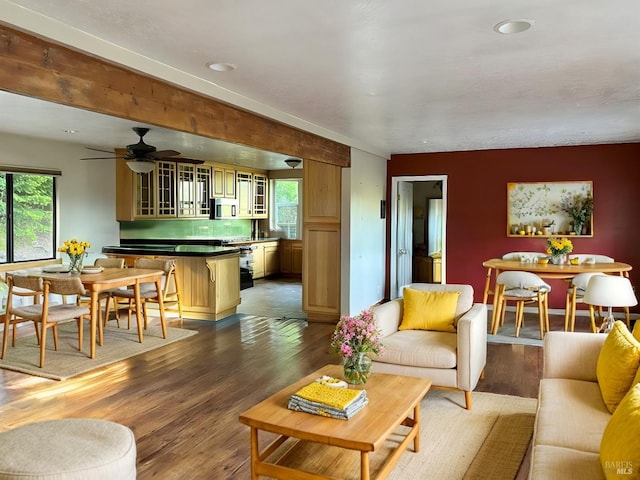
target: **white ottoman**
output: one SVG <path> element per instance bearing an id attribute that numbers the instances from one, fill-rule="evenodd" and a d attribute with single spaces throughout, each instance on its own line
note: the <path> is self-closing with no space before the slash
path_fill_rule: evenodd
<path id="1" fill-rule="evenodd" d="M 29 424 L 4 432 L 0 433 L 0 480 L 10 479 L 30 480 L 34 479 L 61 480 L 120 480 L 136 478 L 136 446 L 133 432 L 127 427 L 110 421 L 95 419 L 60 419 Z"/>

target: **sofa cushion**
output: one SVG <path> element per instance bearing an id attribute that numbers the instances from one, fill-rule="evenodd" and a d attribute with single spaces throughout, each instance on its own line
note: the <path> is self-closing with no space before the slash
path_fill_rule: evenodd
<path id="1" fill-rule="evenodd" d="M 597 453 L 583 451 L 548 445 L 539 445 L 533 447 L 532 461 L 529 480 L 603 480 L 605 477 L 599 462 L 599 457 Z"/>
<path id="2" fill-rule="evenodd" d="M 410 288 L 404 288 L 403 292 L 404 302 L 404 311 L 399 330 L 432 330 L 446 332 L 455 332 L 454 320 L 458 299 L 460 295 L 459 291 L 440 292 L 415 290 Z"/>
<path id="3" fill-rule="evenodd" d="M 600 451 L 600 461 L 607 479 L 631 478 L 631 472 L 638 474 L 640 467 L 640 384 L 636 384 L 629 391 L 617 407 L 603 433 Z"/>
<path id="4" fill-rule="evenodd" d="M 595 453 L 599 453 L 602 434 L 611 416 L 604 403 L 597 383 L 579 380 L 550 378 L 541 380 L 539 390 L 539 403 L 536 421 L 534 444 L 538 445 L 542 444 L 574 449 Z"/>
<path id="5" fill-rule="evenodd" d="M 598 358 L 597 367 L 597 377 L 603 399 L 609 410 L 612 414 L 618 405 L 629 390 L 640 366 L 640 344 L 629 331 L 624 323 L 618 320 L 606 338 Z"/>
<path id="6" fill-rule="evenodd" d="M 409 366 L 433 368 L 455 368 L 457 364 L 457 354 L 456 349 L 457 337 L 455 333 L 420 330 L 404 330 L 395 333 L 384 338 L 384 353 L 376 357 L 375 361 Z"/>

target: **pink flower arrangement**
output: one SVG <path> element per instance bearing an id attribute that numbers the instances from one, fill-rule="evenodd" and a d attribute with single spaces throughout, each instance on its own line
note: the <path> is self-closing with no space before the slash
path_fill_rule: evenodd
<path id="1" fill-rule="evenodd" d="M 363 310 L 360 314 L 353 317 L 349 316 L 342 316 L 333 333 L 331 339 L 331 348 L 342 356 L 348 358 L 358 353 L 372 352 L 378 354 L 383 353 L 383 346 L 380 340 L 380 333 L 376 326 L 372 310 Z"/>

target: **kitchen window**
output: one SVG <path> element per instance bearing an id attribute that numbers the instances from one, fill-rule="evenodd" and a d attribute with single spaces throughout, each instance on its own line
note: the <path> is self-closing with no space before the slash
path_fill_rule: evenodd
<path id="1" fill-rule="evenodd" d="M 16 173 L 2 172 L 0 176 L 0 263 L 7 263 L 36 260 L 55 258 L 55 177 L 49 174 Z"/>
<path id="2" fill-rule="evenodd" d="M 302 230 L 302 212 L 301 208 L 302 192 L 302 179 L 273 179 L 271 182 L 271 213 L 270 226 L 271 230 L 279 230 L 283 232 L 284 238 L 291 239 L 300 239 Z"/>

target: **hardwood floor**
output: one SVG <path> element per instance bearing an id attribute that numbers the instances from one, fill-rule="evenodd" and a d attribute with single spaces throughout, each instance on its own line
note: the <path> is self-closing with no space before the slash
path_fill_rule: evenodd
<path id="1" fill-rule="evenodd" d="M 325 364 L 339 361 L 328 347 L 332 325 L 291 318 L 272 320 L 239 315 L 219 322 L 184 320 L 181 327 L 196 330 L 200 334 L 162 348 L 63 382 L 47 380 L 0 369 L 0 414 L 3 430 L 27 423 L 51 418 L 87 417 L 108 419 L 131 427 L 135 434 L 138 452 L 138 479 L 234 479 L 249 478 L 249 430 L 237 420 L 240 413 L 269 395 Z M 489 344 L 486 374 L 478 387 L 479 391 L 535 397 L 542 368 L 542 348 L 529 346 Z M 290 295 L 292 312 L 300 298 Z M 271 315 L 266 309 L 249 313 Z M 251 295 L 261 296 L 258 287 Z M 270 289 L 267 295 L 271 297 L 276 290 Z"/>

